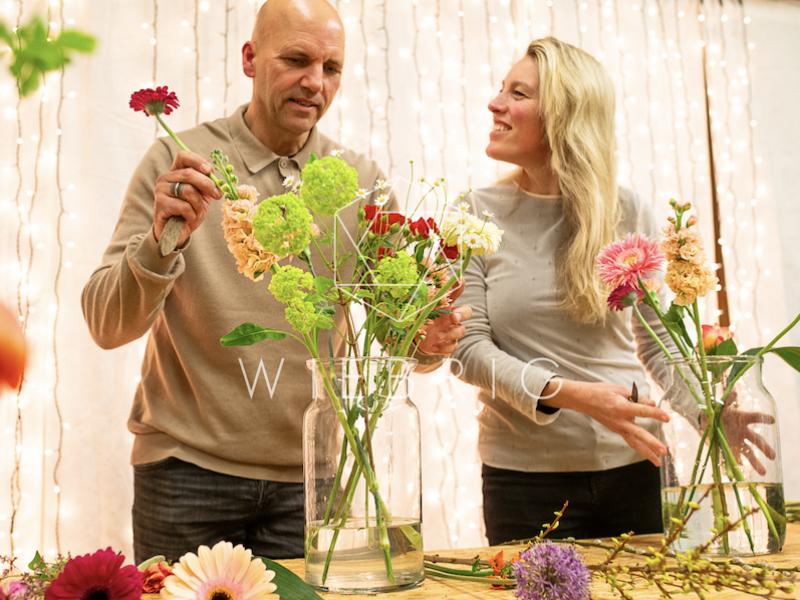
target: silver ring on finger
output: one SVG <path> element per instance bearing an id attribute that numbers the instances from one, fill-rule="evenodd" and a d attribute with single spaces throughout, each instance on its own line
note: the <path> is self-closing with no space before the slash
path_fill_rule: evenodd
<path id="1" fill-rule="evenodd" d="M 170 195 L 171 195 L 177 198 L 182 199 L 182 191 L 185 184 L 184 182 L 172 182 L 170 189 Z"/>

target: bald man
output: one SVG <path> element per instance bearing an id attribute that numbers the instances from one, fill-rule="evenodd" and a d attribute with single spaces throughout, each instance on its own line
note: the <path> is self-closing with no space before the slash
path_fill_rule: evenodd
<path id="1" fill-rule="evenodd" d="M 116 348 L 150 332 L 128 426 L 135 437 L 131 461 L 134 467 L 133 533 L 136 563 L 160 554 L 174 561 L 187 552 L 223 540 L 244 544 L 256 554 L 278 559 L 302 556 L 304 527 L 301 428 L 303 411 L 311 400 L 311 381 L 305 367 L 305 350 L 289 341 L 268 342 L 249 347 L 223 348 L 218 340 L 238 325 L 251 320 L 279 330 L 292 330 L 284 317 L 284 307 L 273 299 L 264 282 L 256 284 L 238 273 L 221 231 L 220 194 L 209 178 L 208 154 L 217 147 L 227 155 L 241 182 L 257 187 L 262 198 L 284 193 L 283 179 L 297 176 L 311 155 L 324 156 L 341 147 L 314 127 L 330 105 L 338 89 L 344 61 L 344 29 L 336 11 L 323 0 L 270 0 L 259 12 L 252 37 L 242 48 L 243 74 L 253 79 L 252 100 L 233 114 L 180 133 L 180 138 L 202 155 L 181 151 L 171 138 L 161 138 L 148 150 L 131 179 L 111 243 L 83 291 L 82 306 L 92 336 L 102 348 Z M 417 357 L 425 371 L 434 368 L 465 333 L 460 321 L 470 317 L 466 306 L 434 321 Z M 350 150 L 341 157 L 359 172 L 359 187 L 370 189 L 385 176 L 374 162 Z M 157 244 L 168 218 L 176 214 L 186 218 L 175 252 L 161 257 Z M 180 199 L 169 192 L 176 181 L 184 184 Z M 356 210 L 344 214 L 353 231 L 356 226 Z"/>

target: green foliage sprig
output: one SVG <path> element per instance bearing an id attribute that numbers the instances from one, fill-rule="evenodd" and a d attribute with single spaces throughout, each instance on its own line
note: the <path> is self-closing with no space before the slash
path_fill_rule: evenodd
<path id="1" fill-rule="evenodd" d="M 41 17 L 35 16 L 27 24 L 15 29 L 0 21 L 0 38 L 11 50 L 13 58 L 9 67 L 10 74 L 16 79 L 20 98 L 30 95 L 38 89 L 46 73 L 59 70 L 71 62 L 70 54 L 74 52 L 91 53 L 96 46 L 96 39 L 92 36 L 73 29 L 65 29 L 56 37 L 51 37 Z"/>

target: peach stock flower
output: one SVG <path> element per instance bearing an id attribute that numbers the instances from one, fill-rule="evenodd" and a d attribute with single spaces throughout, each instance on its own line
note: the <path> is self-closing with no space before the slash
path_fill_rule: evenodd
<path id="1" fill-rule="evenodd" d="M 257 241 L 253 232 L 252 221 L 257 211 L 257 203 L 258 193 L 255 187 L 240 184 L 237 188 L 238 200 L 226 199 L 221 206 L 223 214 L 223 231 L 229 250 L 237 260 L 238 271 L 254 281 L 260 281 L 271 266 L 283 258 L 267 251 Z"/>

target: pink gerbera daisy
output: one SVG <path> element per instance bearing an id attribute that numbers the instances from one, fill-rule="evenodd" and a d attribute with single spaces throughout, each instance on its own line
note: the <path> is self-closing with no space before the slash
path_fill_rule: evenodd
<path id="1" fill-rule="evenodd" d="M 179 107 L 179 103 L 175 92 L 169 92 L 167 86 L 163 86 L 155 88 L 155 90 L 147 88 L 134 92 L 131 96 L 129 106 L 136 111 L 142 111 L 149 116 L 157 116 L 161 114 L 169 115 L 173 109 Z"/>
<path id="2" fill-rule="evenodd" d="M 626 284 L 638 289 L 638 277 L 645 278 L 655 271 L 663 270 L 665 259 L 657 241 L 651 240 L 646 235 L 636 234 L 630 234 L 622 240 L 610 243 L 603 248 L 596 259 L 596 268 L 599 276 L 610 288 L 615 289 Z"/>
<path id="3" fill-rule="evenodd" d="M 122 567 L 125 557 L 117 554 L 110 547 L 105 550 L 99 550 L 93 554 L 88 554 L 74 558 L 68 561 L 63 570 L 45 591 L 45 600 L 140 600 L 143 588 L 143 576 L 134 565 Z"/>

